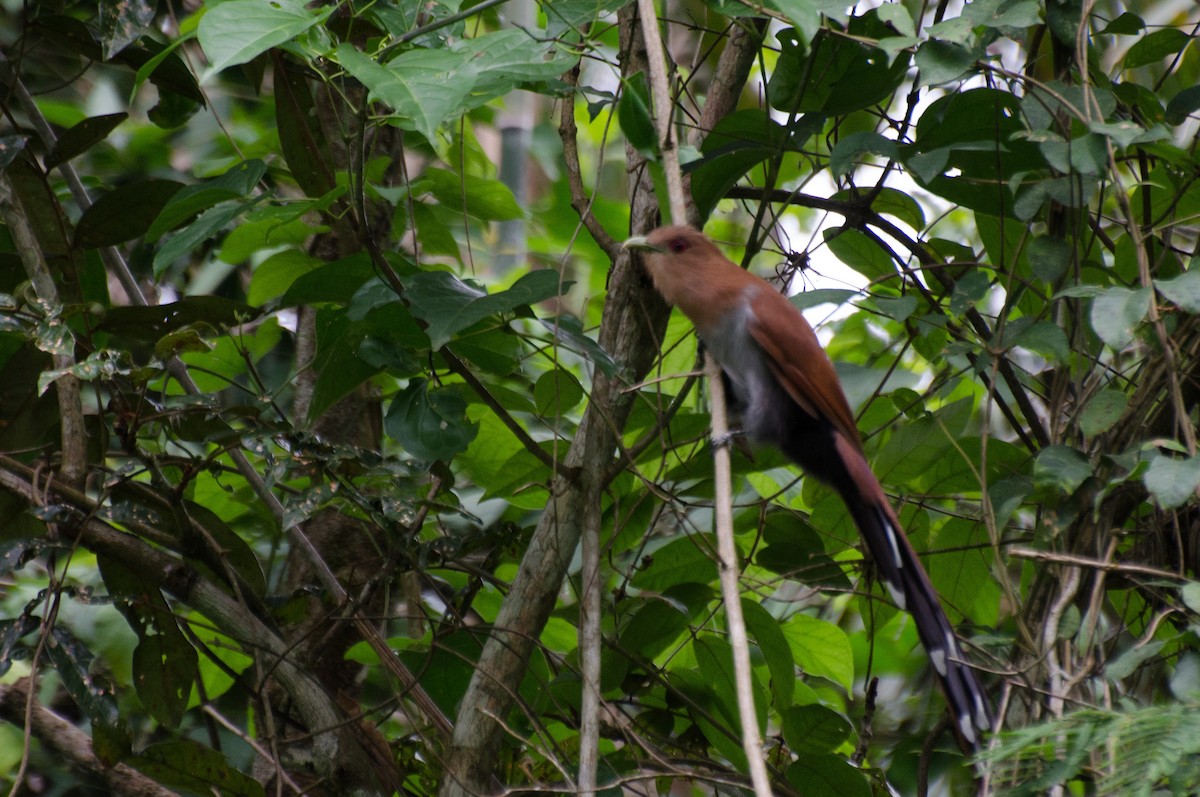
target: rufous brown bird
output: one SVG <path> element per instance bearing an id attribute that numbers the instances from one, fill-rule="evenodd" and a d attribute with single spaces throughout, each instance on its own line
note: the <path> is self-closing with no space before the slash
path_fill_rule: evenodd
<path id="1" fill-rule="evenodd" d="M 790 301 L 767 282 L 735 265 L 702 233 L 685 226 L 668 226 L 625 242 L 625 247 L 643 252 L 643 262 L 660 294 L 691 320 L 701 341 L 723 369 L 732 407 L 740 414 L 744 428 L 754 440 L 776 446 L 813 476 L 833 487 L 844 501 L 894 602 L 911 615 L 945 694 L 960 740 L 970 749 L 979 749 L 983 731 L 990 728 L 990 702 L 973 669 L 968 665 L 956 635 L 923 568 L 881 486 L 869 467 L 853 416 L 833 366 L 806 319 Z"/>

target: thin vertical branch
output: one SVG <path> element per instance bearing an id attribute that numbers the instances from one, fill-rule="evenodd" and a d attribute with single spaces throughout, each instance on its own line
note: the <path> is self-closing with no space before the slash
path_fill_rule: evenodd
<path id="1" fill-rule="evenodd" d="M 732 648 L 736 690 L 741 724 L 741 737 L 756 795 L 763 797 L 771 795 L 769 776 L 765 764 L 754 702 L 747 635 L 741 605 L 739 560 L 733 534 L 730 454 L 727 445 L 717 443 L 728 439 L 728 425 L 721 369 L 710 355 L 705 360 L 709 388 L 714 457 L 715 524 L 718 540 L 718 562 L 727 624 Z M 670 93 L 666 67 L 667 61 L 661 38 L 656 33 L 658 29 L 653 0 L 637 0 L 647 50 L 652 93 L 654 100 L 660 153 L 667 187 L 672 218 L 681 223 L 687 218 L 687 206 L 673 125 L 674 106 Z"/>

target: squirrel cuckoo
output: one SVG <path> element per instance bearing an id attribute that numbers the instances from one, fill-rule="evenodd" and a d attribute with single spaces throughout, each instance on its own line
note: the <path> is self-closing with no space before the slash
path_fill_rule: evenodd
<path id="1" fill-rule="evenodd" d="M 690 318 L 702 342 L 723 369 L 732 407 L 739 409 L 745 429 L 752 438 L 779 448 L 807 472 L 833 487 L 844 501 L 894 602 L 911 615 L 945 694 L 961 741 L 971 750 L 980 748 L 981 732 L 990 729 L 990 705 L 985 692 L 966 660 L 954 631 L 881 486 L 868 465 L 853 416 L 834 369 L 808 322 L 789 300 L 765 281 L 730 262 L 705 235 L 687 226 L 668 226 L 625 242 L 625 248 L 642 251 L 644 264 L 661 296 Z"/>

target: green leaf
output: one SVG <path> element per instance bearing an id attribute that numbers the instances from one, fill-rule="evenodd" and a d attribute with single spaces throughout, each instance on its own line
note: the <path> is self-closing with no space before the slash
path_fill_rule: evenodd
<path id="1" fill-rule="evenodd" d="M 619 366 L 599 344 L 585 333 L 581 322 L 574 316 L 564 314 L 551 318 L 538 318 L 539 321 L 558 341 L 565 348 L 583 357 L 607 376 L 614 376 L 619 370 Z"/>
<path id="2" fill-rule="evenodd" d="M 1180 91 L 1168 102 L 1166 112 L 1166 121 L 1173 125 L 1182 125 L 1190 115 L 1200 108 L 1200 86 L 1191 86 Z"/>
<path id="3" fill-rule="evenodd" d="M 624 81 L 622 90 L 617 106 L 617 116 L 620 128 L 625 137 L 634 148 L 647 157 L 656 157 L 659 143 L 656 129 L 650 110 L 649 93 L 644 73 L 638 72 Z"/>
<path id="4" fill-rule="evenodd" d="M 1042 355 L 1054 362 L 1064 363 L 1068 361 L 1071 355 L 1071 348 L 1065 332 L 1056 324 L 1050 321 L 1040 321 L 1026 326 L 1011 337 L 1011 345 L 1025 348 Z"/>
<path id="5" fill-rule="evenodd" d="M 419 133 L 431 142 L 435 140 L 439 126 L 466 109 L 466 100 L 475 82 L 461 56 L 448 52 L 410 51 L 393 60 L 387 67 L 382 66 L 347 43 L 338 45 L 335 55 L 337 62 L 370 90 L 372 98 L 380 100 L 391 107 L 399 119 L 399 126 Z"/>
<path id="6" fill-rule="evenodd" d="M 534 385 L 533 394 L 535 406 L 539 414 L 553 418 L 565 413 L 577 405 L 584 397 L 584 390 L 574 375 L 564 369 L 557 368 L 540 376 Z"/>
<path id="7" fill-rule="evenodd" d="M 817 704 L 790 707 L 784 715 L 782 729 L 784 739 L 791 751 L 800 755 L 832 752 L 846 740 L 850 738 L 854 728 L 846 717 L 823 705 Z"/>
<path id="8" fill-rule="evenodd" d="M 676 641 L 688 627 L 689 617 L 675 601 L 655 596 L 650 596 L 641 599 L 644 603 L 621 630 L 619 636 L 620 643 L 623 648 L 652 660 Z"/>
<path id="9" fill-rule="evenodd" d="M 717 204 L 733 186 L 756 166 L 784 149 L 798 149 L 820 128 L 822 120 L 818 118 L 802 118 L 789 129 L 782 126 L 761 109 L 744 109 L 732 113 L 721 119 L 701 144 L 702 158 L 686 165 L 685 169 L 691 176 L 691 188 L 693 199 L 702 218 L 707 218 Z"/>
<path id="10" fill-rule="evenodd" d="M 1200 582 L 1194 581 L 1188 581 L 1183 586 L 1181 590 L 1181 597 L 1185 605 L 1193 612 L 1200 613 Z"/>
<path id="11" fill-rule="evenodd" d="M 693 648 L 700 673 L 704 678 L 712 700 L 713 700 L 728 728 L 740 728 L 739 709 L 736 693 L 736 682 L 734 669 L 732 648 L 726 639 L 712 635 L 704 635 L 694 641 Z M 756 709 L 766 709 L 761 706 L 756 702 Z M 758 710 L 759 715 L 765 715 L 765 710 Z"/>
<path id="12" fill-rule="evenodd" d="M 789 783 L 799 790 L 807 797 L 871 797 L 872 791 L 865 773 L 848 763 L 843 756 L 829 753 L 818 755 L 801 755 L 788 767 L 786 775 Z"/>
<path id="13" fill-rule="evenodd" d="M 416 459 L 429 461 L 440 460 L 445 461 L 466 450 L 477 433 L 480 426 L 469 421 L 465 415 L 466 403 L 456 391 L 450 388 L 429 389 L 427 379 L 415 379 L 393 399 L 384 421 L 385 431 Z"/>
<path id="14" fill-rule="evenodd" d="M 545 269 L 524 274 L 507 290 L 491 295 L 445 272 L 422 272 L 411 276 L 405 283 L 406 295 L 411 302 L 412 314 L 428 323 L 427 332 L 434 350 L 440 348 L 465 329 L 489 317 L 514 310 L 559 295 L 561 276 L 555 270 Z"/>
<path id="15" fill-rule="evenodd" d="M 634 575 L 630 583 L 639 590 L 661 592 L 676 585 L 690 583 L 709 584 L 717 579 L 717 568 L 713 558 L 716 543 L 710 536 L 702 535 L 696 538 L 680 538 L 672 541 L 654 551 L 647 564 Z"/>
<path id="16" fill-rule="evenodd" d="M 430 167 L 424 171 L 414 189 L 415 194 L 425 187 L 445 206 L 483 220 L 510 220 L 522 218 L 524 214 L 510 189 L 499 181 L 476 177 L 464 177 L 452 171 Z"/>
<path id="17" fill-rule="evenodd" d="M 94 658 L 91 651 L 61 625 L 57 624 L 52 629 L 44 647 L 47 658 L 58 674 L 63 687 L 74 703 L 93 725 L 94 746 L 101 747 L 97 743 L 103 730 L 103 750 L 97 749 L 97 755 L 104 755 L 103 760 L 110 762 L 127 754 L 131 743 L 126 723 L 120 715 L 112 685 L 97 672 L 93 671 Z"/>
<path id="18" fill-rule="evenodd" d="M 747 598 L 742 598 L 742 607 L 745 624 L 749 635 L 755 642 L 768 666 L 771 678 L 771 686 L 774 697 L 774 707 L 776 711 L 781 711 L 791 705 L 795 687 L 796 675 L 791 650 L 777 620 L 757 602 Z"/>
<path id="19" fill-rule="evenodd" d="M 895 266 L 890 254 L 882 248 L 877 241 L 857 229 L 850 227 L 825 228 L 822 233 L 829 248 L 838 259 L 865 277 L 872 280 L 895 274 Z"/>
<path id="20" fill-rule="evenodd" d="M 1093 474 L 1092 466 L 1082 454 L 1074 449 L 1063 445 L 1050 445 L 1039 451 L 1034 463 L 1033 476 L 1037 485 L 1051 488 L 1068 495 L 1072 494 Z"/>
<path id="21" fill-rule="evenodd" d="M 1091 397 L 1079 418 L 1080 430 L 1090 438 L 1108 431 L 1121 417 L 1125 410 L 1128 403 L 1128 396 L 1123 392 L 1111 389 L 1103 389 Z"/>
<path id="22" fill-rule="evenodd" d="M 849 640 L 844 631 L 837 626 L 810 616 L 798 614 L 788 619 L 781 628 L 792 650 L 794 660 L 805 674 L 825 678 L 839 684 L 848 691 L 852 688 L 854 673 L 854 662 Z"/>
<path id="23" fill-rule="evenodd" d="M 111 3 L 101 4 L 99 25 L 103 59 L 107 61 L 140 38 L 144 30 L 154 20 L 156 13 L 156 4 L 147 0 L 137 0 L 133 2 Z"/>
<path id="24" fill-rule="evenodd" d="M 222 229 L 244 210 L 245 204 L 238 202 L 230 202 L 210 209 L 204 212 L 194 221 L 170 237 L 154 254 L 152 265 L 155 277 L 161 276 L 164 271 L 178 259 L 196 250 L 202 243 Z"/>
<path id="25" fill-rule="evenodd" d="M 1069 244 L 1060 238 L 1048 236 L 1040 236 L 1030 241 L 1027 250 L 1027 255 L 1034 273 L 1039 279 L 1052 284 L 1065 273 L 1072 254 L 1072 250 Z"/>
<path id="26" fill-rule="evenodd" d="M 375 271 L 367 255 L 361 254 L 323 265 L 296 277 L 278 304 L 283 307 L 327 302 L 348 303 L 367 281 L 375 278 Z"/>
<path id="27" fill-rule="evenodd" d="M 146 234 L 160 214 L 163 208 L 184 185 L 175 181 L 160 179 L 150 179 L 138 181 L 121 186 L 101 196 L 83 213 L 75 229 L 75 246 L 83 248 L 103 247 L 119 244 Z"/>
<path id="28" fill-rule="evenodd" d="M 1147 34 L 1140 39 L 1129 49 L 1120 65 L 1123 69 L 1127 70 L 1156 63 L 1181 51 L 1191 41 L 1191 37 L 1183 30 L 1172 27 L 1157 30 Z"/>
<path id="29" fill-rule="evenodd" d="M 779 12 L 800 32 L 803 43 L 811 42 L 817 34 L 821 26 L 820 11 L 812 0 L 767 0 L 766 4 Z"/>
<path id="30" fill-rule="evenodd" d="M 232 797 L 263 797 L 264 791 L 261 784 L 231 766 L 222 753 L 207 746 L 191 740 L 181 740 L 150 745 L 125 762 L 163 785 L 191 793 L 220 794 Z"/>
<path id="31" fill-rule="evenodd" d="M 1097 35 L 1134 35 L 1145 29 L 1145 23 L 1141 17 L 1129 11 L 1125 11 L 1108 23 Z"/>
<path id="32" fill-rule="evenodd" d="M 289 249 L 273 255 L 258 265 L 254 271 L 247 289 L 247 300 L 251 305 L 260 306 L 268 301 L 284 294 L 299 277 L 323 265 L 321 261 L 297 250 Z"/>
<path id="33" fill-rule="evenodd" d="M 1106 289 L 1093 300 L 1090 317 L 1092 327 L 1104 343 L 1114 349 L 1121 349 L 1132 341 L 1136 328 L 1141 324 L 1149 310 L 1154 293 L 1148 288 L 1131 289 L 1115 286 Z"/>
<path id="34" fill-rule="evenodd" d="M 324 21 L 334 10 L 333 6 L 318 7 L 310 10 L 304 0 L 229 0 L 209 9 L 200 19 L 197 32 L 199 42 L 209 60 L 210 68 L 213 72 L 250 61 L 271 48 L 285 43 Z"/>
<path id="35" fill-rule="evenodd" d="M 256 159 L 237 164 L 217 178 L 184 188 L 174 193 L 145 234 L 148 241 L 153 242 L 188 219 L 222 202 L 250 197 L 259 182 L 266 173 L 267 167 L 263 161 Z"/>
<path id="36" fill-rule="evenodd" d="M 128 117 L 128 113 L 120 112 L 86 119 L 63 132 L 46 158 L 46 168 L 49 169 L 66 162 L 107 138 L 112 131 Z"/>
<path id="37" fill-rule="evenodd" d="M 845 136 L 837 142 L 830 153 L 829 168 L 835 178 L 843 177 L 852 171 L 859 156 L 868 153 L 879 155 L 888 160 L 895 160 L 898 156 L 896 142 L 872 131 L 858 131 Z"/>
<path id="38" fill-rule="evenodd" d="M 1177 459 L 1155 452 L 1147 469 L 1143 475 L 1143 481 L 1163 509 L 1174 509 L 1188 502 L 1200 487 L 1200 457 Z"/>
<path id="39" fill-rule="evenodd" d="M 927 40 L 921 44 L 916 53 L 915 62 L 920 74 L 920 82 L 922 86 L 936 86 L 953 81 L 969 69 L 979 57 L 976 50 L 963 45 L 935 38 Z"/>
<path id="40" fill-rule="evenodd" d="M 909 37 L 916 36 L 917 32 L 915 24 L 909 10 L 899 3 L 886 3 L 878 7 L 877 11 L 879 19 L 893 28 L 902 36 Z"/>
<path id="41" fill-rule="evenodd" d="M 1200 267 L 1191 269 L 1173 278 L 1164 280 L 1155 280 L 1155 287 L 1163 296 L 1182 309 L 1190 313 L 1200 313 Z M 1200 265 L 1199 260 L 1196 265 Z"/>

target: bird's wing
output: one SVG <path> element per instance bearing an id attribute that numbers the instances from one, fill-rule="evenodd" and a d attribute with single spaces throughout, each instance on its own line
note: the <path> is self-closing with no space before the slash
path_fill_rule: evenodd
<path id="1" fill-rule="evenodd" d="M 749 303 L 748 329 L 753 340 L 766 353 L 771 370 L 789 395 L 805 412 L 827 421 L 861 452 L 861 442 L 853 414 L 847 402 L 832 364 L 805 318 L 786 298 L 766 285 L 764 290 L 756 290 Z"/>

